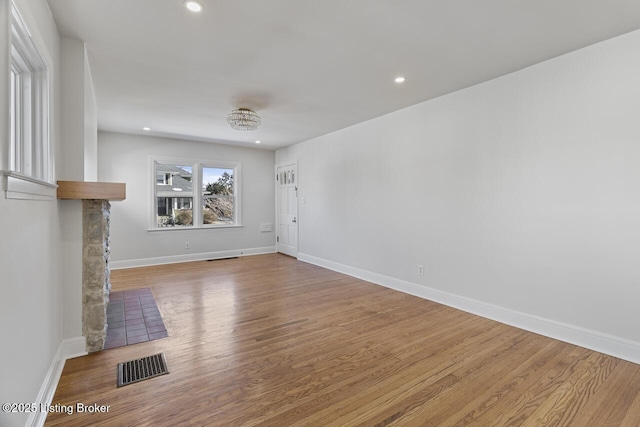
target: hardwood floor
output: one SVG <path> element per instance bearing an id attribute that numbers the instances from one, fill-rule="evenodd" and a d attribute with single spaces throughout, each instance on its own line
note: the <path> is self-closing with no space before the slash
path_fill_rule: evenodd
<path id="1" fill-rule="evenodd" d="M 635 364 L 524 331 L 275 254 L 208 262 L 199 262 L 116 271 L 112 273 L 113 290 L 151 287 L 169 333 L 169 338 L 108 350 L 67 361 L 53 403 L 60 405 L 109 405 L 108 413 L 49 413 L 46 426 L 315 426 L 561 426 L 640 426 L 640 366 Z M 171 374 L 116 389 L 116 364 L 164 351 Z"/>

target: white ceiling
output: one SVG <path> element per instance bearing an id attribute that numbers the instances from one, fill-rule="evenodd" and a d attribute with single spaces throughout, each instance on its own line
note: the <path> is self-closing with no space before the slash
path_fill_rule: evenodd
<path id="1" fill-rule="evenodd" d="M 48 0 L 61 33 L 86 41 L 97 98 L 100 129 L 142 135 L 144 125 L 152 128 L 151 134 L 253 146 L 256 139 L 263 141 L 260 147 L 272 149 L 303 141 L 505 74 L 603 40 L 640 28 L 640 0 L 202 0 L 206 10 L 198 15 L 186 11 L 182 0 Z M 229 128 L 225 115 L 238 106 L 254 109 L 263 119 L 259 130 L 247 133 Z M 398 75 L 405 75 L 407 82 L 400 86 L 392 80 Z"/>

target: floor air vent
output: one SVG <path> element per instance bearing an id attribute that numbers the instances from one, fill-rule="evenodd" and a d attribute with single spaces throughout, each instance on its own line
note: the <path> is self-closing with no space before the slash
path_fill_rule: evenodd
<path id="1" fill-rule="evenodd" d="M 158 354 L 127 362 L 118 364 L 118 387 L 120 387 L 151 378 L 169 373 L 164 353 L 160 353 Z"/>

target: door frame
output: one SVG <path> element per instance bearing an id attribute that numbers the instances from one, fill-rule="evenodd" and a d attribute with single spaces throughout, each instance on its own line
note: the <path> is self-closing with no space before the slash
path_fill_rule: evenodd
<path id="1" fill-rule="evenodd" d="M 274 171 L 274 178 L 276 178 L 275 189 L 275 208 L 276 230 L 276 253 L 280 253 L 279 248 L 280 225 L 279 214 L 279 182 L 277 179 L 278 173 L 278 169 L 282 167 L 295 166 L 296 172 L 296 188 L 299 189 L 299 177 L 298 160 L 296 159 L 275 164 Z M 295 244 L 296 252 L 295 259 L 299 252 L 299 220 L 300 216 L 299 207 L 299 203 L 297 195 L 298 193 L 296 189 L 296 210 L 297 214 L 296 219 L 296 240 Z"/>

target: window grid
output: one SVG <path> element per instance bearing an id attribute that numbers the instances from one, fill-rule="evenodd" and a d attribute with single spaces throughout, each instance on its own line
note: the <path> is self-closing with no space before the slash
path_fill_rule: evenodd
<path id="1" fill-rule="evenodd" d="M 12 3 L 11 28 L 11 43 L 10 120 L 9 169 L 15 172 L 41 181 L 52 182 L 53 176 L 52 158 L 50 150 L 49 131 L 49 74 L 45 61 L 38 51 L 26 27 L 15 6 Z"/>
<path id="2" fill-rule="evenodd" d="M 216 162 L 205 162 L 163 161 L 153 160 L 153 189 L 152 198 L 153 219 L 152 228 L 157 230 L 176 229 L 199 229 L 240 226 L 240 207 L 238 195 L 240 164 L 225 162 L 221 165 Z M 217 170 L 226 173 L 231 176 L 231 185 L 227 177 L 210 182 L 210 178 L 204 178 L 212 170 Z M 216 194 L 207 190 L 207 186 L 215 183 L 226 183 L 226 192 Z M 210 203 L 216 199 L 227 202 L 220 205 Z M 186 186 L 185 178 L 190 182 Z M 229 205 L 232 212 L 228 217 L 229 212 Z M 213 215 L 214 210 L 218 215 Z"/>

